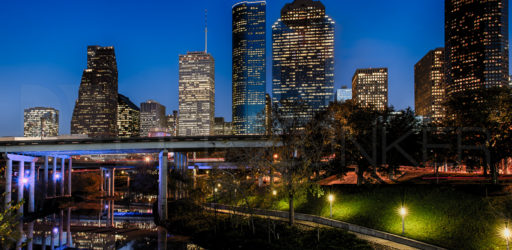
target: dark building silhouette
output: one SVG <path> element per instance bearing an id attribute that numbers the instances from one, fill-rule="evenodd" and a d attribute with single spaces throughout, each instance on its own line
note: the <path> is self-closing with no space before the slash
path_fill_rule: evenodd
<path id="1" fill-rule="evenodd" d="M 118 136 L 122 138 L 137 137 L 139 136 L 140 118 L 140 109 L 127 97 L 118 93 L 118 116 L 117 120 L 118 128 Z"/>
<path id="2" fill-rule="evenodd" d="M 233 130 L 236 135 L 265 134 L 264 121 L 265 98 L 266 86 L 266 1 L 243 1 L 232 6 L 232 34 L 233 38 L 232 51 L 232 58 L 233 62 L 232 67 L 232 122 Z"/>
<path id="3" fill-rule="evenodd" d="M 320 1 L 306 0 L 294 0 L 293 3 L 286 4 L 281 11 L 281 17 L 272 27 L 273 48 L 272 52 L 273 62 L 272 69 L 273 87 L 272 92 L 273 104 L 285 104 L 277 106 L 281 113 L 288 117 L 306 121 L 313 117 L 314 113 L 327 107 L 333 99 L 334 85 L 334 21 L 326 14 L 324 5 Z"/>
<path id="4" fill-rule="evenodd" d="M 447 73 L 446 77 L 447 85 L 447 94 L 481 87 L 506 86 L 508 82 L 509 71 L 508 18 L 508 0 L 445 0 L 445 48 Z"/>
<path id="5" fill-rule="evenodd" d="M 443 103 L 445 100 L 445 59 L 444 48 L 439 48 L 429 51 L 414 67 L 415 112 L 415 114 L 419 116 L 423 116 L 426 120 L 438 123 L 444 118 L 445 114 Z"/>
<path id="6" fill-rule="evenodd" d="M 118 135 L 117 118 L 118 92 L 118 74 L 114 47 L 88 46 L 87 55 L 87 68 L 83 72 L 79 90 L 78 98 L 75 105 L 71 122 L 71 134 L 84 134 L 93 137 L 115 137 Z"/>

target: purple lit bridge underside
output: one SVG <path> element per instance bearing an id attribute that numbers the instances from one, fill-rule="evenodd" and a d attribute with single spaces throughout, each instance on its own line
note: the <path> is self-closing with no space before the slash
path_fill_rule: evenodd
<path id="1" fill-rule="evenodd" d="M 45 140 L 28 141 L 22 140 L 0 141 L 0 151 L 4 153 L 7 159 L 6 176 L 6 193 L 4 206 L 8 209 L 11 205 L 13 163 L 19 163 L 18 190 L 23 190 L 24 186 L 25 162 L 30 162 L 29 176 L 27 181 L 29 192 L 28 207 L 29 214 L 34 212 L 35 162 L 40 158 L 44 158 L 44 169 L 43 180 L 45 197 L 71 196 L 72 156 L 83 155 L 101 155 L 134 153 L 159 154 L 158 166 L 159 176 L 158 212 L 161 219 L 167 219 L 167 174 L 168 170 L 168 152 L 174 153 L 174 166 L 178 169 L 184 171 L 190 169 L 210 169 L 214 167 L 224 169 L 231 169 L 236 167 L 228 163 L 216 163 L 212 164 L 197 162 L 190 166 L 186 153 L 206 150 L 211 151 L 239 148 L 266 148 L 281 147 L 280 143 L 263 136 L 211 136 L 207 137 L 172 137 L 150 138 L 104 139 L 95 139 L 89 138 L 85 139 Z M 105 182 L 108 195 L 113 196 L 114 176 L 114 169 L 120 167 L 95 166 L 102 170 L 101 175 Z M 48 190 L 48 168 L 49 158 L 53 159 L 53 169 L 51 178 L 53 190 Z M 63 178 L 60 182 L 60 192 L 57 192 L 57 182 L 59 178 Z M 23 199 L 23 192 L 18 192 L 18 202 Z M 66 191 L 64 185 L 66 177 L 68 186 Z M 60 173 L 56 171 L 60 161 Z M 23 206 L 18 212 L 23 214 Z"/>

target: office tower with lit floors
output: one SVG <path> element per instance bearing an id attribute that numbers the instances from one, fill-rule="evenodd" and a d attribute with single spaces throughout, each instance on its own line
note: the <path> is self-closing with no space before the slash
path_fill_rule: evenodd
<path id="1" fill-rule="evenodd" d="M 232 117 L 234 133 L 237 135 L 265 134 L 264 119 L 266 85 L 266 1 L 244 1 L 233 5 L 232 10 Z"/>
<path id="2" fill-rule="evenodd" d="M 140 126 L 140 109 L 127 97 L 118 93 L 118 115 L 117 119 L 118 129 L 118 137 L 123 138 L 138 137 L 140 133 L 139 134 Z"/>
<path id="3" fill-rule="evenodd" d="M 445 115 L 445 111 L 443 103 L 445 100 L 445 60 L 444 48 L 439 48 L 430 51 L 414 66 L 415 115 L 422 116 L 427 121 L 437 123 L 441 122 Z"/>
<path id="4" fill-rule="evenodd" d="M 299 119 L 304 122 L 312 118 L 316 112 L 325 109 L 333 99 L 334 93 L 334 32 L 335 22 L 326 14 L 325 7 L 320 1 L 306 0 L 295 0 L 283 7 L 281 11 L 281 17 L 272 27 L 272 81 L 272 91 L 273 103 L 286 118 Z"/>
<path id="5" fill-rule="evenodd" d="M 148 101 L 141 103 L 140 114 L 140 134 L 142 137 L 146 137 L 150 136 L 150 132 L 155 133 L 160 133 L 167 132 L 167 122 L 166 111 L 166 107 L 157 102 L 153 100 L 148 100 Z"/>
<path id="6" fill-rule="evenodd" d="M 179 136 L 205 136 L 214 135 L 215 93 L 215 65 L 213 57 L 208 52 L 191 52 L 179 56 L 179 111 L 178 130 Z"/>
<path id="7" fill-rule="evenodd" d="M 87 68 L 83 72 L 78 94 L 73 113 L 71 123 L 71 134 L 83 134 L 92 137 L 108 137 L 113 138 L 118 136 L 117 112 L 118 102 L 118 73 L 114 47 L 88 46 L 87 53 Z"/>
<path id="8" fill-rule="evenodd" d="M 36 107 L 32 108 L 24 109 L 24 137 L 45 137 L 58 136 L 59 132 L 59 111 L 53 108 L 41 107 Z"/>
<path id="9" fill-rule="evenodd" d="M 508 0 L 445 0 L 445 39 L 447 96 L 457 92 L 485 87 L 508 86 L 509 68 L 508 19 Z"/>
<path id="10" fill-rule="evenodd" d="M 367 108 L 380 111 L 384 111 L 388 106 L 388 68 L 369 68 L 367 69 L 357 69 L 352 79 L 352 98 L 355 104 L 363 108 Z"/>

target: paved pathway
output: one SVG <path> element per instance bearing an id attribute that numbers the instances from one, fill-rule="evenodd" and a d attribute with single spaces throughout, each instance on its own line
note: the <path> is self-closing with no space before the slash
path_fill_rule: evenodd
<path id="1" fill-rule="evenodd" d="M 359 238 L 363 240 L 368 241 L 374 248 L 379 250 L 390 249 L 408 250 L 419 249 L 391 241 L 371 236 L 361 234 L 352 232 L 349 232 L 355 235 Z M 296 220 L 296 223 L 307 226 L 312 227 L 329 227 L 324 225 L 308 221 Z M 231 210 L 223 209 L 217 209 L 217 213 L 218 212 L 229 214 L 235 214 L 247 216 L 250 214 Z M 254 215 L 263 218 L 269 218 L 273 220 L 288 221 L 283 218 L 270 216 L 266 216 L 254 214 Z M 206 209 L 214 210 L 212 208 L 206 207 Z"/>

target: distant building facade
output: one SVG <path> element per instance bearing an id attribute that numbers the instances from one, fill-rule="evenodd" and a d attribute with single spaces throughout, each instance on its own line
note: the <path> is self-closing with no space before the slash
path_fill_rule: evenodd
<path id="1" fill-rule="evenodd" d="M 445 39 L 447 96 L 457 92 L 484 87 L 508 86 L 509 69 L 508 16 L 508 0 L 445 0 Z"/>
<path id="2" fill-rule="evenodd" d="M 90 137 L 116 137 L 118 134 L 117 116 L 118 96 L 118 74 L 114 47 L 88 46 L 87 55 L 87 68 L 83 72 L 78 95 L 73 112 L 71 123 L 71 133 L 88 135 Z"/>
<path id="3" fill-rule="evenodd" d="M 238 135 L 263 134 L 265 129 L 264 124 L 265 95 L 266 89 L 266 1 L 243 1 L 232 6 L 232 34 L 233 38 L 232 51 L 232 119 L 234 133 Z"/>
<path id="4" fill-rule="evenodd" d="M 272 102 L 271 98 L 269 94 L 266 94 L 265 97 L 266 101 L 265 102 L 265 133 L 266 135 L 270 135 L 271 134 L 272 124 Z"/>
<path id="5" fill-rule="evenodd" d="M 444 48 L 439 48 L 430 51 L 414 66 L 414 80 L 415 102 L 415 114 L 418 116 L 422 116 L 426 121 L 439 122 L 445 117 L 445 111 L 443 103 L 445 100 L 445 59 Z"/>
<path id="6" fill-rule="evenodd" d="M 24 137 L 53 137 L 58 136 L 59 132 L 59 111 L 53 108 L 41 107 L 36 107 L 32 108 L 24 109 Z"/>
<path id="7" fill-rule="evenodd" d="M 161 132 L 167 132 L 167 125 L 166 110 L 164 106 L 157 102 L 153 100 L 148 100 L 148 101 L 141 103 L 140 114 L 140 135 L 143 137 L 148 137 L 150 132 L 156 133 Z"/>
<path id="8" fill-rule="evenodd" d="M 333 101 L 334 89 L 334 21 L 325 13 L 325 7 L 320 1 L 306 0 L 294 0 L 293 3 L 286 4 L 281 11 L 281 17 L 272 27 L 272 56 L 273 60 L 272 69 L 272 77 L 273 81 L 272 92 L 273 104 L 277 106 L 281 113 L 285 114 L 286 118 L 300 118 L 304 121 L 311 119 L 317 111 L 323 110 Z M 300 104 L 300 108 L 295 107 Z"/>
<path id="9" fill-rule="evenodd" d="M 118 93 L 118 114 L 117 118 L 118 132 L 118 137 L 122 138 L 139 137 L 140 133 L 140 109 L 127 97 Z"/>
<path id="10" fill-rule="evenodd" d="M 225 117 L 215 117 L 214 122 L 214 127 L 215 135 L 233 135 L 234 133 L 232 125 L 232 122 L 226 122 L 224 118 Z"/>
<path id="11" fill-rule="evenodd" d="M 215 67 L 214 58 L 209 54 L 205 52 L 191 52 L 179 56 L 179 119 L 178 130 L 179 136 L 208 136 L 214 134 L 215 94 Z"/>
<path id="12" fill-rule="evenodd" d="M 365 108 L 369 108 L 381 111 L 385 110 L 388 106 L 388 68 L 369 68 L 367 69 L 357 69 L 352 79 L 352 98 L 355 104 L 361 107 Z"/>
<path id="13" fill-rule="evenodd" d="M 336 97 L 336 101 L 342 103 L 352 99 L 352 90 L 351 88 L 347 88 L 347 86 L 342 86 L 342 88 L 338 89 L 337 88 Z"/>
<path id="14" fill-rule="evenodd" d="M 178 122 L 178 112 L 177 110 L 173 110 L 172 114 L 167 115 L 167 125 L 168 131 L 171 136 L 177 136 Z"/>

